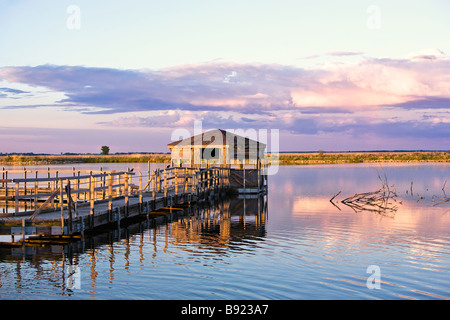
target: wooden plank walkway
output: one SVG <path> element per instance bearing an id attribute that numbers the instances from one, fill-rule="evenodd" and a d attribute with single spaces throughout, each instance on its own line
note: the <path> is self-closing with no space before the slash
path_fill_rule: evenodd
<path id="1" fill-rule="evenodd" d="M 24 243 L 41 238 L 47 241 L 52 238 L 59 241 L 63 238 L 69 240 L 82 237 L 102 227 L 109 226 L 120 226 L 121 221 L 141 216 L 154 217 L 170 212 L 178 206 L 200 201 L 212 196 L 220 196 L 230 191 L 231 168 L 218 168 L 198 169 L 173 167 L 164 169 L 157 169 L 150 176 L 144 177 L 141 172 L 101 172 L 85 174 L 81 172 L 65 177 L 51 177 L 50 173 L 45 178 L 38 178 L 38 173 L 32 178 L 1 179 L 0 184 L 5 203 L 13 204 L 13 210 L 0 215 L 0 244 L 11 243 Z M 258 184 L 257 192 L 266 192 L 268 186 Z M 31 210 L 23 209 L 22 203 L 28 203 Z"/>

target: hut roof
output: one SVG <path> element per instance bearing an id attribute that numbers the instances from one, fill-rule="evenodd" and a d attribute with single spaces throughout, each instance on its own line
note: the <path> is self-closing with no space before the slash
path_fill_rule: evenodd
<path id="1" fill-rule="evenodd" d="M 237 144 L 245 143 L 244 145 L 246 149 L 251 143 L 255 143 L 258 149 L 264 149 L 267 145 L 247 137 L 240 136 L 230 132 L 220 129 L 216 129 L 214 130 L 210 130 L 200 134 L 168 144 L 168 148 L 171 149 L 176 146 L 196 146 L 204 148 L 207 147 L 214 147 L 226 145 L 232 145 L 236 148 L 236 138 L 245 140 L 240 140 Z"/>

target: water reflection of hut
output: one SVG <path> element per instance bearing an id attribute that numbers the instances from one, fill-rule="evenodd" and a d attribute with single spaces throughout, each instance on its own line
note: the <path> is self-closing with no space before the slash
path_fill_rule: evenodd
<path id="1" fill-rule="evenodd" d="M 221 129 L 212 130 L 181 140 L 170 143 L 168 147 L 171 153 L 172 166 L 187 166 L 193 168 L 208 168 L 212 166 L 230 169 L 230 187 L 236 190 L 240 193 L 258 193 L 264 190 L 265 182 L 266 181 L 264 173 L 266 144 L 260 142 L 256 140 L 229 132 Z"/>
<path id="2" fill-rule="evenodd" d="M 208 245 L 209 250 L 212 250 L 219 254 L 231 245 L 235 246 L 238 243 L 247 238 L 258 239 L 263 239 L 266 234 L 265 224 L 267 209 L 266 202 L 263 196 L 258 198 L 246 199 L 229 199 L 218 204 L 217 207 L 197 208 L 195 214 L 187 219 L 181 219 L 173 223 L 171 229 L 171 235 L 176 244 L 195 243 L 202 245 Z M 242 250 L 246 250 L 250 248 L 243 247 Z"/>

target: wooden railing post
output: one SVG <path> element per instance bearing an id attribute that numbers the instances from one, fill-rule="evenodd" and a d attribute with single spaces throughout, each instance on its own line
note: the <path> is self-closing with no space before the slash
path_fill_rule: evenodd
<path id="1" fill-rule="evenodd" d="M 119 186 L 117 186 L 116 189 L 116 196 L 122 196 L 123 194 L 122 192 L 123 188 Z M 117 185 L 120 185 L 121 183 L 121 175 L 117 175 Z"/>
<path id="2" fill-rule="evenodd" d="M 211 186 L 211 170 L 208 170 L 207 173 L 206 177 L 207 181 L 207 190 L 209 190 Z"/>
<path id="3" fill-rule="evenodd" d="M 156 175 L 156 171 L 152 173 L 152 200 L 155 201 L 156 197 L 156 187 L 157 189 L 156 181 L 157 177 Z"/>
<path id="4" fill-rule="evenodd" d="M 156 192 L 159 193 L 157 192 L 162 192 L 162 186 L 161 175 L 161 171 L 160 169 L 156 169 Z"/>
<path id="5" fill-rule="evenodd" d="M 17 216 L 19 212 L 19 204 L 18 200 L 19 192 L 19 184 L 17 181 L 15 184 L 15 215 Z"/>
<path id="6" fill-rule="evenodd" d="M 257 161 L 257 171 L 256 169 L 257 173 L 257 182 L 258 188 L 257 186 L 258 193 L 259 195 L 260 189 L 260 171 L 261 173 L 260 169 L 259 158 Z"/>
<path id="7" fill-rule="evenodd" d="M 95 192 L 94 179 L 91 174 L 91 176 L 89 178 L 89 192 L 90 210 L 91 224 L 92 224 L 94 213 L 95 204 L 94 193 Z M 92 225 L 91 226 L 92 228 Z"/>
<path id="8" fill-rule="evenodd" d="M 188 192 L 188 181 L 189 177 L 188 176 L 188 172 L 187 168 L 184 168 L 184 193 L 187 194 Z"/>
<path id="9" fill-rule="evenodd" d="M 125 205 L 125 217 L 129 216 L 128 215 L 129 196 L 129 177 L 127 173 L 125 173 L 124 182 L 124 187 Z"/>
<path id="10" fill-rule="evenodd" d="M 206 170 L 205 172 L 204 170 L 201 174 L 201 181 L 202 189 L 202 193 L 205 192 L 207 184 L 206 178 L 207 174 Z"/>
<path id="11" fill-rule="evenodd" d="M 61 214 L 62 226 L 63 228 L 64 211 L 63 195 L 64 195 L 63 187 L 63 183 L 61 179 L 59 181 L 59 190 L 60 196 L 59 203 Z"/>
<path id="12" fill-rule="evenodd" d="M 34 190 L 34 196 L 35 194 L 34 203 L 34 210 L 37 210 L 38 199 L 37 195 L 38 191 L 38 183 L 39 182 L 35 181 Z M 35 178 L 38 179 L 38 170 L 36 170 L 35 174 Z"/>
<path id="13" fill-rule="evenodd" d="M 142 187 L 143 189 L 142 178 L 142 174 L 143 173 L 139 172 L 139 201 L 140 207 L 139 205 L 140 209 L 142 207 L 143 199 L 143 192 Z"/>
<path id="14" fill-rule="evenodd" d="M 71 189 L 70 181 L 68 178 L 66 181 L 66 186 L 67 202 L 68 220 L 68 234 L 71 235 L 72 233 L 72 210 L 71 206 L 72 206 L 71 192 L 70 187 Z"/>
<path id="15" fill-rule="evenodd" d="M 9 195 L 8 192 L 9 194 L 8 190 L 9 192 L 8 185 L 8 172 L 6 172 L 5 177 L 6 182 L 5 183 L 5 189 L 6 205 L 6 213 L 8 213 L 8 206 L 9 208 L 8 201 L 8 197 Z"/>
<path id="16" fill-rule="evenodd" d="M 106 173 L 102 171 L 101 174 L 102 174 L 101 178 L 102 194 L 102 199 L 105 200 L 106 198 L 106 177 L 107 177 Z"/>
<path id="17" fill-rule="evenodd" d="M 112 191 L 113 182 L 113 178 L 111 174 L 108 174 L 107 180 L 108 188 L 108 207 L 109 215 L 111 218 L 113 208 L 112 203 L 112 197 L 113 189 Z"/>
<path id="18" fill-rule="evenodd" d="M 149 180 L 151 176 L 151 164 L 149 160 L 148 162 L 148 171 L 147 176 Z M 150 184 L 148 184 L 148 191 L 150 191 Z"/>
<path id="19" fill-rule="evenodd" d="M 27 184 L 25 180 L 24 183 L 24 191 L 23 195 L 26 195 L 27 193 Z M 26 168 L 23 168 L 24 179 L 26 180 L 27 178 L 27 172 Z"/>
<path id="20" fill-rule="evenodd" d="M 164 184 L 164 196 L 166 199 L 167 195 L 167 182 L 168 184 L 167 176 L 167 172 L 165 167 L 164 169 L 164 182 L 163 180 Z"/>
<path id="21" fill-rule="evenodd" d="M 178 195 L 178 169 L 176 166 L 174 176 L 175 188 L 174 186 L 175 191 L 175 195 Z"/>

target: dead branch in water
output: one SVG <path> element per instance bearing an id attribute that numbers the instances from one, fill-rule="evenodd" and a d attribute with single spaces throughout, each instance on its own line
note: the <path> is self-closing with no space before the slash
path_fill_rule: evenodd
<path id="1" fill-rule="evenodd" d="M 357 193 L 352 196 L 350 196 L 341 201 L 336 201 L 337 196 L 342 193 L 340 191 L 331 198 L 330 201 L 334 206 L 341 210 L 337 204 L 340 202 L 354 210 L 355 212 L 368 211 L 374 212 L 385 215 L 388 214 L 394 214 L 398 209 L 398 205 L 403 203 L 397 200 L 398 196 L 394 185 L 389 185 L 385 171 L 381 168 L 383 175 L 377 169 L 378 178 L 381 183 L 381 188 L 377 191 L 361 193 Z M 442 189 L 442 195 L 432 195 L 433 206 L 437 206 L 446 203 L 450 202 L 450 198 L 446 195 L 447 185 L 447 180 L 445 180 Z M 414 195 L 413 182 L 412 180 L 409 189 L 405 191 L 407 195 L 410 191 L 410 195 L 414 200 L 417 196 L 417 202 L 424 200 L 425 197 L 416 192 Z"/>
<path id="2" fill-rule="evenodd" d="M 443 197 L 439 197 L 435 195 L 434 194 L 432 198 L 434 202 L 435 198 L 441 200 L 441 201 L 433 205 L 434 206 L 436 206 L 450 201 L 450 198 L 448 198 L 445 191 L 446 187 L 447 180 L 446 180 L 441 190 L 442 190 L 443 194 Z"/>
<path id="3" fill-rule="evenodd" d="M 333 205 L 334 206 L 341 211 L 341 209 L 332 201 L 342 192 L 340 191 L 336 194 L 329 200 Z"/>
<path id="4" fill-rule="evenodd" d="M 330 200 L 330 202 L 334 203 L 333 202 L 333 201 L 341 192 L 340 190 L 338 193 L 333 196 Z"/>
<path id="5" fill-rule="evenodd" d="M 379 190 L 373 192 L 357 193 L 352 196 L 348 197 L 340 202 L 344 204 L 352 209 L 356 212 L 367 211 L 375 212 L 383 215 L 395 213 L 398 209 L 397 202 L 397 194 L 394 186 L 389 186 L 387 178 L 385 173 L 382 168 L 384 175 L 384 179 L 381 178 L 380 174 L 377 169 L 378 177 L 382 186 Z M 339 192 L 330 199 L 330 202 L 337 207 L 337 205 L 332 201 L 341 193 Z"/>

